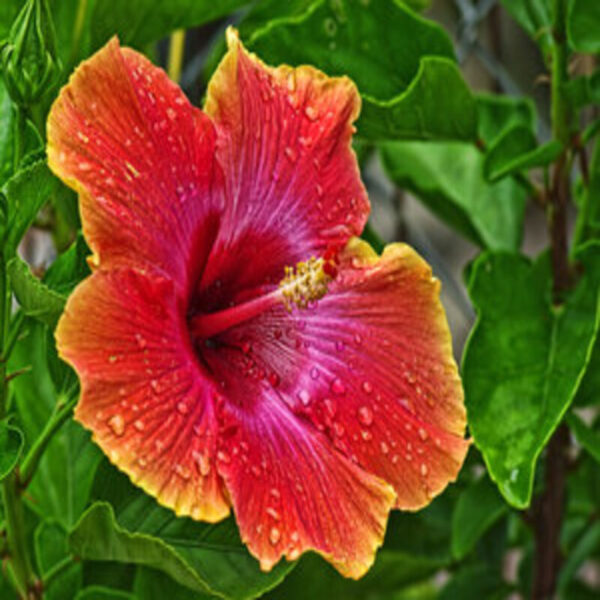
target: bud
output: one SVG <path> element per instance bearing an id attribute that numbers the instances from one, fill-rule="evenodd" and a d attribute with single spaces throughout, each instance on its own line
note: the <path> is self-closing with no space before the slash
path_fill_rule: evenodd
<path id="1" fill-rule="evenodd" d="M 8 38 L 1 47 L 0 60 L 4 80 L 8 91 L 14 102 L 20 106 L 28 106 L 37 102 L 43 94 L 55 85 L 61 70 L 60 61 L 57 55 L 55 33 L 50 11 L 46 0 L 27 0 L 12 26 Z"/>

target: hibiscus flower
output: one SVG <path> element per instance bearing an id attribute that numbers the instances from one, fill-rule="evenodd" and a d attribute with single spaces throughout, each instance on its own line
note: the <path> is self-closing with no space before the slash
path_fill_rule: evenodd
<path id="1" fill-rule="evenodd" d="M 456 476 L 467 451 L 463 395 L 438 287 L 428 265 L 407 245 L 391 244 L 380 256 L 358 238 L 368 217 L 369 204 L 350 142 L 361 100 L 349 78 L 330 78 L 310 66 L 269 68 L 242 46 L 234 30 L 228 30 L 228 51 L 209 84 L 204 111 L 194 108 L 167 75 L 141 55 L 113 40 L 78 68 L 53 105 L 48 122 L 48 159 L 53 171 L 79 194 L 83 232 L 92 252 L 92 273 L 71 295 L 55 334 L 61 356 L 78 371 L 82 395 L 74 413 L 113 463 L 143 489 L 179 515 L 214 522 L 234 511 L 243 541 L 267 571 L 283 556 L 291 560 L 310 549 L 321 554 L 346 576 L 359 577 L 371 566 L 391 508 L 416 509 L 425 505 Z"/>

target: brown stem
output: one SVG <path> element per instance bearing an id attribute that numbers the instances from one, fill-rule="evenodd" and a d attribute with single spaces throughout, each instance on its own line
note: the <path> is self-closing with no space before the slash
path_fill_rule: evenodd
<path id="1" fill-rule="evenodd" d="M 545 481 L 545 493 L 539 497 L 535 507 L 533 521 L 535 545 L 534 574 L 531 600 L 549 600 L 555 594 L 557 578 L 562 559 L 560 551 L 559 540 L 565 496 L 565 488 L 567 469 L 567 449 L 569 445 L 569 432 L 564 423 L 559 426 L 548 445 L 547 451 Z"/>
<path id="2" fill-rule="evenodd" d="M 571 279 L 568 256 L 567 221 L 567 210 L 570 192 L 567 163 L 567 150 L 565 150 L 558 159 L 554 169 L 552 187 L 550 191 L 550 203 L 548 207 L 548 214 L 551 245 L 553 276 L 553 299 L 555 304 L 560 304 L 563 293 L 570 287 Z"/>

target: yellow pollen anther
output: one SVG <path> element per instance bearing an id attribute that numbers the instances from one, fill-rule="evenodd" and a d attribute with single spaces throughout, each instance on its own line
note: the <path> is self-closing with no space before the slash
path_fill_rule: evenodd
<path id="1" fill-rule="evenodd" d="M 324 267 L 325 262 L 323 258 L 318 258 L 312 257 L 307 261 L 298 263 L 295 268 L 291 267 L 285 267 L 285 275 L 279 285 L 279 289 L 283 297 L 283 302 L 287 311 L 291 312 L 294 305 L 300 308 L 306 308 L 309 302 L 321 299 L 327 292 L 327 285 L 331 281 L 331 277 L 325 272 Z"/>

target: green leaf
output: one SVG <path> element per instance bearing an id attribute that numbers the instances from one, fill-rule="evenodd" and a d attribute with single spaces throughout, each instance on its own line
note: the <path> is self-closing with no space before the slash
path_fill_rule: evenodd
<path id="1" fill-rule="evenodd" d="M 101 586 L 91 586 L 80 591 L 74 600 L 137 600 L 137 597 L 129 593 L 123 591 Z M 175 599 L 171 593 L 170 597 Z"/>
<path id="2" fill-rule="evenodd" d="M 536 139 L 529 129 L 521 126 L 516 126 L 505 133 L 502 137 L 489 151 L 486 155 L 484 163 L 484 174 L 489 181 L 496 181 L 508 175 L 535 167 L 545 166 L 556 160 L 564 148 L 558 141 L 553 140 L 537 147 Z"/>
<path id="3" fill-rule="evenodd" d="M 377 554 L 375 563 L 368 573 L 358 581 L 347 580 L 320 558 L 312 555 L 303 556 L 296 568 L 281 585 L 267 595 L 264 600 L 304 600 L 308 598 L 342 598 L 346 600 L 363 600 L 367 598 L 396 598 L 395 593 L 406 586 L 428 579 L 432 574 L 451 563 L 452 559 L 449 550 L 452 501 L 448 493 L 433 500 L 431 505 L 415 514 L 392 512 L 383 547 Z"/>
<path id="4" fill-rule="evenodd" d="M 456 573 L 442 590 L 439 596 L 439 600 L 505 600 L 509 591 L 509 586 L 503 581 L 501 573 L 497 570 L 486 565 L 478 564 L 464 567 Z"/>
<path id="5" fill-rule="evenodd" d="M 187 0 L 170 0 L 166 2 L 157 2 L 153 0 L 130 0 L 116 3 L 112 0 L 96 0 L 93 7 L 91 19 L 91 51 L 98 48 L 114 35 L 118 35 L 122 44 L 140 48 L 165 36 L 176 29 L 195 27 L 222 17 L 248 3 L 249 0 Z"/>
<path id="6" fill-rule="evenodd" d="M 567 414 L 566 420 L 572 432 L 577 440 L 596 461 L 600 463 L 600 432 L 594 430 L 588 427 L 575 413 L 571 412 Z"/>
<path id="7" fill-rule="evenodd" d="M 488 478 L 485 476 L 465 490 L 459 497 L 452 515 L 452 554 L 457 560 L 461 560 L 473 549 L 475 545 L 488 529 L 506 513 L 508 508 Z"/>
<path id="8" fill-rule="evenodd" d="M 7 271 L 10 278 L 13 291 L 24 313 L 29 316 L 49 326 L 54 328 L 64 308 L 66 297 L 52 290 L 33 275 L 27 263 L 18 256 L 14 256 L 7 264 Z"/>
<path id="9" fill-rule="evenodd" d="M 525 191 L 511 179 L 505 179 L 494 184 L 487 183 L 483 175 L 483 156 L 473 145 L 456 142 L 440 143 L 402 142 L 380 144 L 384 167 L 389 177 L 400 187 L 412 191 L 439 217 L 466 237 L 483 248 L 515 250 L 520 245 L 525 204 Z"/>
<path id="10" fill-rule="evenodd" d="M 567 21 L 567 30 L 569 41 L 576 51 L 580 52 L 595 53 L 600 53 L 600 36 L 598 33 L 600 30 L 600 3 L 596 0 L 570 0 Z"/>
<path id="11" fill-rule="evenodd" d="M 79 283 L 91 273 L 87 262 L 87 258 L 91 253 L 81 233 L 79 233 L 77 237 L 70 247 L 57 258 L 50 266 L 45 274 L 43 281 L 50 289 L 60 294 L 67 296 L 71 293 L 77 284 Z"/>
<path id="12" fill-rule="evenodd" d="M 67 560 L 71 561 L 70 565 L 60 572 L 50 583 L 45 585 L 44 594 L 44 600 L 61 600 L 67 598 L 74 598 L 81 585 L 81 565 L 70 557 L 65 530 L 61 525 L 53 521 L 42 521 L 36 529 L 34 536 L 34 546 L 38 572 L 44 581 L 49 573 Z"/>
<path id="13" fill-rule="evenodd" d="M 419 16 L 399 2 L 388 0 L 367 3 L 344 0 L 326 2 L 322 0 L 302 15 L 273 21 L 255 33 L 248 42 L 248 47 L 270 64 L 313 64 L 330 75 L 348 75 L 357 85 L 363 100 L 362 112 L 357 124 L 359 135 L 372 140 L 385 139 L 424 139 L 445 138 L 474 139 L 476 135 L 476 103 L 455 64 L 451 41 L 440 26 Z"/>
<path id="14" fill-rule="evenodd" d="M 155 569 L 138 567 L 134 584 L 134 593 L 137 598 L 145 600 L 165 600 L 165 598 L 172 598 L 178 600 L 207 600 L 215 596 L 200 594 L 178 584 L 164 573 Z"/>
<path id="15" fill-rule="evenodd" d="M 574 108 L 580 108 L 588 104 L 600 104 L 600 71 L 598 68 L 591 76 L 580 76 L 570 80 L 565 85 L 564 89 L 567 96 Z"/>
<path id="16" fill-rule="evenodd" d="M 16 427 L 9 424 L 3 420 L 0 424 L 0 481 L 7 477 L 14 469 L 20 457 L 24 444 L 24 440 L 22 432 Z"/>
<path id="17" fill-rule="evenodd" d="M 14 253 L 21 239 L 34 220 L 40 209 L 58 187 L 59 181 L 50 171 L 44 161 L 38 161 L 32 165 L 19 171 L 6 182 L 2 190 L 8 201 L 8 222 L 6 228 L 5 248 L 8 255 Z"/>
<path id="18" fill-rule="evenodd" d="M 561 592 L 560 597 L 567 598 L 564 592 L 585 560 L 600 549 L 600 522 L 596 521 L 586 528 L 578 541 L 570 551 L 560 571 L 558 579 L 558 590 Z"/>
<path id="19" fill-rule="evenodd" d="M 545 55 L 552 45 L 551 29 L 552 19 L 551 0 L 501 0 L 502 4 L 511 15 L 523 28 L 541 47 Z"/>
<path id="20" fill-rule="evenodd" d="M 598 280 L 600 276 L 600 245 L 588 244 L 579 254 L 586 271 L 562 307 L 552 307 L 550 296 L 551 280 L 549 258 L 545 255 L 533 264 L 522 256 L 503 254 L 484 254 L 475 262 L 469 284 L 469 292 L 478 314 L 478 318 L 466 347 L 463 360 L 463 379 L 470 430 L 485 459 L 490 475 L 508 502 L 519 509 L 528 506 L 531 498 L 535 465 L 539 455 L 571 403 L 588 362 L 598 327 Z"/>
<path id="21" fill-rule="evenodd" d="M 54 519 L 67 529 L 78 519 L 87 504 L 96 468 L 101 456 L 99 449 L 91 442 L 89 434 L 76 422 L 69 421 L 56 433 L 46 450 L 28 490 L 27 501 L 32 510 L 45 519 Z M 48 357 L 55 351 L 54 344 L 47 327 L 30 319 L 26 319 L 23 329 L 28 334 L 18 342 L 9 361 L 10 371 L 30 366 L 32 370 L 16 378 L 12 383 L 16 406 L 28 446 L 39 436 L 59 401 L 65 401 L 68 397 L 67 393 L 56 389 L 48 365 Z"/>
<path id="22" fill-rule="evenodd" d="M 261 572 L 257 560 L 251 556 L 240 540 L 235 522 L 230 518 L 217 524 L 208 524 L 176 517 L 175 513 L 158 505 L 154 499 L 133 486 L 125 476 L 105 463 L 98 471 L 94 488 L 97 501 L 86 512 L 69 536 L 73 551 L 84 558 L 92 560 L 106 560 L 131 563 L 162 570 L 180 584 L 201 593 L 207 593 L 233 599 L 255 598 L 279 583 L 296 564 L 283 561 L 268 573 Z"/>
<path id="23" fill-rule="evenodd" d="M 534 134 L 536 120 L 534 103 L 532 99 L 489 94 L 477 94 L 478 125 L 478 136 L 489 149 L 509 130 L 516 126 L 522 126 L 527 128 Z"/>

